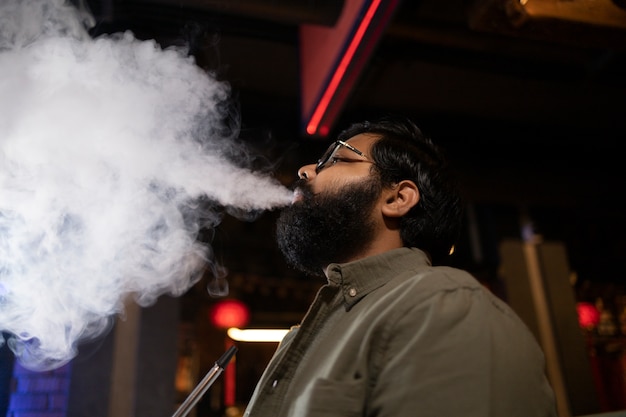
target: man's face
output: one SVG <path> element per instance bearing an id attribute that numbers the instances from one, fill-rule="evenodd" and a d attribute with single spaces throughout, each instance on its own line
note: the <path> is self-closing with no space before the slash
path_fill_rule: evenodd
<path id="1" fill-rule="evenodd" d="M 359 135 L 347 142 L 356 148 L 363 151 L 363 155 L 359 155 L 348 149 L 339 149 L 335 155 L 338 160 L 332 161 L 316 174 L 314 166 L 307 166 L 307 175 L 295 184 L 300 193 L 296 202 L 282 211 L 277 222 L 277 239 L 280 248 L 289 264 L 310 275 L 322 275 L 325 267 L 332 262 L 345 262 L 364 252 L 371 243 L 376 229 L 373 213 L 381 194 L 381 186 L 377 177 L 370 174 L 371 162 L 366 156 L 374 137 Z"/>

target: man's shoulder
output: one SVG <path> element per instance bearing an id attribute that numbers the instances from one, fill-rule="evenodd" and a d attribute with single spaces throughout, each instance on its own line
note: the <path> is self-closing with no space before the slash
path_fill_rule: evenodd
<path id="1" fill-rule="evenodd" d="M 451 291 L 461 289 L 467 289 L 474 290 L 483 289 L 484 287 L 476 278 L 467 271 L 449 266 L 439 266 L 422 265 L 407 270 L 403 273 L 396 276 L 391 282 L 391 284 L 405 286 L 415 291 L 423 292 L 428 291 L 436 292 L 441 291 Z"/>
<path id="2" fill-rule="evenodd" d="M 508 304 L 496 295 L 467 271 L 453 267 L 443 266 L 425 266 L 406 271 L 388 282 L 383 291 L 394 294 L 400 304 L 404 304 L 414 308 L 421 304 L 437 302 L 444 297 L 449 298 L 455 295 L 464 294 L 466 302 L 470 304 L 482 304 L 491 309 L 495 309 L 507 316 L 511 315 L 512 311 Z"/>

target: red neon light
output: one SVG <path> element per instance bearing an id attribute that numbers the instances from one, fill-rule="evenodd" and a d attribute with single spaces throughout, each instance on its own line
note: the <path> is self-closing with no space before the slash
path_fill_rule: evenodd
<path id="1" fill-rule="evenodd" d="M 355 53 L 382 0 L 374 0 L 370 5 L 350 44 L 335 71 L 328 86 L 318 104 L 306 128 L 307 133 L 311 135 L 315 134 L 318 128 L 322 118 L 328 107 Z"/>

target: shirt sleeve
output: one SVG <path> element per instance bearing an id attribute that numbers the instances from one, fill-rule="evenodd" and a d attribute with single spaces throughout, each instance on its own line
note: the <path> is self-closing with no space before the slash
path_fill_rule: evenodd
<path id="1" fill-rule="evenodd" d="M 367 415 L 381 417 L 413 416 L 426 417 L 486 417 L 549 417 L 556 416 L 552 391 L 545 377 L 543 355 L 530 332 L 510 309 L 481 287 L 463 287 L 436 291 L 421 302 L 407 305 L 389 326 L 388 338 L 378 347 L 380 360 Z"/>

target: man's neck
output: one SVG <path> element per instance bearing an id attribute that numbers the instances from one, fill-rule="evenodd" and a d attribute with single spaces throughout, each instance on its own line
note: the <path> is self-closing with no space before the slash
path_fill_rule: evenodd
<path id="1" fill-rule="evenodd" d="M 336 263 L 345 263 L 357 261 L 369 257 L 387 252 L 404 246 L 402 241 L 398 233 L 388 233 L 377 239 L 373 240 L 371 245 L 365 247 L 364 250 L 349 259 L 339 262 L 333 262 Z M 324 266 L 324 273 L 327 278 L 328 276 L 327 272 L 329 265 Z"/>

